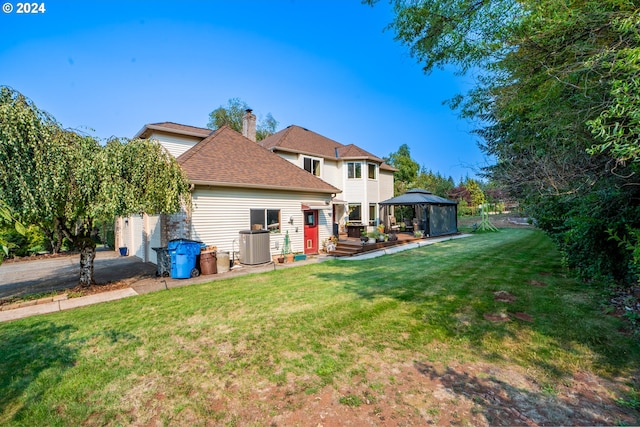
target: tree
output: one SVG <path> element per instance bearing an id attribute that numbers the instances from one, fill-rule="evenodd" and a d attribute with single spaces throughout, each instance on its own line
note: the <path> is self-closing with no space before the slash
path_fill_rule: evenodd
<path id="1" fill-rule="evenodd" d="M 427 170 L 423 165 L 416 179 L 416 188 L 423 188 L 438 196 L 446 198 L 449 191 L 454 188 L 454 183 L 452 177 L 446 178 L 439 173 L 435 173 L 431 170 Z"/>
<path id="2" fill-rule="evenodd" d="M 485 203 L 486 198 L 479 182 L 473 179 L 467 177 L 465 181 L 460 183 L 458 186 L 450 188 L 447 193 L 446 197 L 460 202 L 464 202 L 464 207 L 468 208 L 471 215 L 476 215 L 476 209 L 481 205 Z M 465 210 L 461 210 L 463 213 Z"/>
<path id="3" fill-rule="evenodd" d="M 0 225 L 3 223 L 12 223 L 13 228 L 15 229 L 18 234 L 22 235 L 26 234 L 26 229 L 20 222 L 15 219 L 8 206 L 4 201 L 0 199 Z M 4 257 L 4 255 L 9 255 L 10 242 L 4 239 L 0 235 L 0 265 Z"/>
<path id="4" fill-rule="evenodd" d="M 25 224 L 35 224 L 42 228 L 67 237 L 80 252 L 80 284 L 85 287 L 94 283 L 93 268 L 96 247 L 91 235 L 96 220 L 107 220 L 136 213 L 169 213 L 178 211 L 184 205 L 189 206 L 189 182 L 175 159 L 156 143 L 146 140 L 112 139 L 102 146 L 92 137 L 63 129 L 52 116 L 38 109 L 32 101 L 8 87 L 0 87 L 0 196 L 13 211 L 16 218 Z"/>
<path id="5" fill-rule="evenodd" d="M 210 120 L 206 127 L 215 130 L 223 126 L 228 126 L 237 132 L 242 133 L 242 119 L 246 110 L 250 108 L 247 103 L 237 98 L 233 98 L 228 101 L 228 106 L 221 106 L 211 112 L 209 116 Z M 267 113 L 264 119 L 260 120 L 256 129 L 256 139 L 259 141 L 276 132 L 278 123 L 273 117 L 271 113 Z"/>
<path id="6" fill-rule="evenodd" d="M 566 256 L 567 263 L 585 277 L 629 282 L 637 279 L 638 265 L 633 265 L 640 227 L 640 180 L 638 174 L 640 151 L 637 136 L 640 129 L 640 19 L 636 1 L 600 0 L 520 0 L 425 0 L 418 2 L 393 0 L 396 16 L 391 26 L 398 40 L 406 45 L 427 71 L 453 63 L 461 73 L 474 69 L 475 85 L 471 91 L 450 101 L 450 105 L 481 125 L 476 132 L 483 138 L 482 149 L 498 161 L 485 170 L 486 176 L 517 198 L 556 241 Z"/>
<path id="7" fill-rule="evenodd" d="M 522 3 L 509 0 L 422 0 L 418 2 L 411 2 L 404 0 L 390 0 L 394 7 L 395 18 L 388 28 L 394 30 L 396 40 L 407 46 L 411 54 L 423 67 L 423 71 L 429 73 L 435 68 L 441 68 L 454 63 L 462 74 L 472 68 L 479 69 L 491 68 L 492 64 L 512 50 L 513 46 L 510 42 L 513 28 L 526 13 Z M 363 3 L 375 5 L 379 0 L 363 0 Z"/>
<path id="8" fill-rule="evenodd" d="M 414 188 L 415 182 L 418 176 L 419 164 L 412 159 L 410 153 L 410 147 L 406 144 L 402 144 L 396 152 L 391 153 L 388 157 L 384 158 L 384 161 L 398 170 L 398 171 L 394 173 L 394 194 L 397 195 L 404 193 L 408 189 Z"/>
<path id="9" fill-rule="evenodd" d="M 468 179 L 465 184 L 465 186 L 469 193 L 470 203 L 470 207 L 471 205 L 473 211 L 485 202 L 486 198 L 481 188 L 479 183 L 475 180 L 471 179 Z"/>

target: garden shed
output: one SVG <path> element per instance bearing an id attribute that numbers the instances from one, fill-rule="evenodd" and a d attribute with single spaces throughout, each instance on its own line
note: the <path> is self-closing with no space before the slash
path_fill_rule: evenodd
<path id="1" fill-rule="evenodd" d="M 424 189 L 412 189 L 403 194 L 381 202 L 382 217 L 388 230 L 402 229 L 412 231 L 422 231 L 425 236 L 438 236 L 457 233 L 457 202 L 436 195 Z M 403 223 L 403 227 L 398 226 Z"/>

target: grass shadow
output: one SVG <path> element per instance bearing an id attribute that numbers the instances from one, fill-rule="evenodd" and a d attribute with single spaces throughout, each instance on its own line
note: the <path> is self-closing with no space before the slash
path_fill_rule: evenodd
<path id="1" fill-rule="evenodd" d="M 443 372 L 436 369 L 433 365 L 419 361 L 414 361 L 414 369 L 421 375 L 439 383 L 449 392 L 457 396 L 464 396 L 472 401 L 481 410 L 489 425 L 608 425 L 615 420 L 620 425 L 634 425 L 638 419 L 638 412 L 631 410 L 624 411 L 616 410 L 615 417 L 623 415 L 624 419 L 612 420 L 608 411 L 612 406 L 594 390 L 573 390 L 569 398 L 556 395 L 557 391 L 554 387 L 549 385 L 533 390 L 511 384 L 512 378 L 508 382 L 493 375 L 482 377 L 450 368 L 446 368 Z"/>
<path id="2" fill-rule="evenodd" d="M 22 322 L 19 327 L 4 327 L 0 333 L 0 390 L 0 409 L 1 419 L 19 421 L 22 410 L 41 400 L 43 392 L 54 385 L 59 381 L 63 371 L 74 366 L 76 362 L 78 351 L 70 336 L 77 329 L 69 325 L 58 325 L 52 322 L 40 321 L 28 322 Z"/>
<path id="3" fill-rule="evenodd" d="M 640 345 L 616 332 L 618 321 L 600 312 L 595 291 L 568 277 L 560 264 L 560 257 L 550 240 L 541 232 L 532 230 L 504 230 L 500 232 L 451 241 L 364 261 L 336 261 L 330 271 L 318 274 L 322 279 L 334 281 L 370 304 L 390 299 L 403 305 L 403 312 L 410 313 L 403 332 L 416 337 L 407 341 L 409 346 L 417 342 L 424 346 L 432 340 L 463 342 L 489 360 L 515 362 L 522 366 L 533 364 L 550 376 L 559 377 L 570 374 L 581 356 L 590 358 L 589 363 L 613 376 L 627 370 L 637 370 Z M 495 295 L 500 290 L 514 296 L 514 300 L 507 302 L 496 300 Z M 493 322 L 488 319 L 495 314 L 502 315 L 506 322 Z M 549 286 L 531 286 L 544 280 Z"/>

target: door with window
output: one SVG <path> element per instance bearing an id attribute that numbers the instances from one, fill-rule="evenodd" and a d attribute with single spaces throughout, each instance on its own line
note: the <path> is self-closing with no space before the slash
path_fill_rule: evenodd
<path id="1" fill-rule="evenodd" d="M 304 216 L 304 254 L 314 254 L 318 253 L 318 210 L 306 210 L 303 212 Z"/>

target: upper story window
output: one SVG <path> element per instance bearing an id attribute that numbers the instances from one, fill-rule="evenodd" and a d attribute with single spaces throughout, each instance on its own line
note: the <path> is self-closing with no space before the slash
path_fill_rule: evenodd
<path id="1" fill-rule="evenodd" d="M 308 157 L 304 157 L 303 160 L 303 168 L 314 175 L 319 177 L 320 175 L 320 161 L 321 160 Z"/>
<path id="2" fill-rule="evenodd" d="M 348 162 L 347 164 L 348 174 L 348 178 L 353 179 L 358 179 L 362 178 L 362 164 L 359 162 Z"/>
<path id="3" fill-rule="evenodd" d="M 377 178 L 377 166 L 376 164 L 368 163 L 368 178 L 372 180 L 378 179 Z"/>

